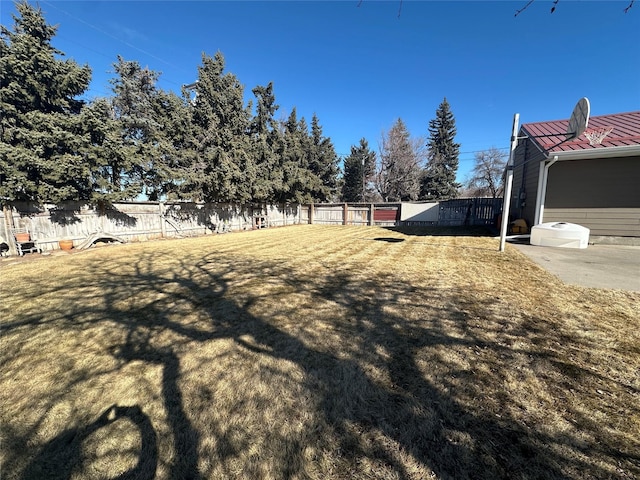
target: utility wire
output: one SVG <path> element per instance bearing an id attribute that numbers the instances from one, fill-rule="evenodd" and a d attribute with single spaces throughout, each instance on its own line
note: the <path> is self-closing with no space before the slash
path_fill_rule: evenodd
<path id="1" fill-rule="evenodd" d="M 44 4 L 57 10 L 71 18 L 95 30 L 100 33 L 121 43 L 135 50 L 175 69 L 190 74 L 186 70 L 171 63 L 149 52 L 121 39 L 121 38 L 114 35 L 54 5 L 50 2 L 45 0 L 39 0 Z M 57 35 L 61 39 L 73 43 L 94 53 L 109 59 L 111 56 L 91 48 L 79 42 Z M 471 151 L 459 152 L 459 155 L 477 154 L 489 149 L 480 149 Z M 164 77 L 162 81 L 181 87 L 181 83 L 175 82 Z M 473 158 L 459 159 L 459 162 L 468 162 L 476 160 Z M 509 147 L 490 147 L 499 150 L 509 150 Z M 338 153 L 337 156 L 346 157 L 351 154 Z M 399 17 L 402 6 L 401 2 Z M 632 0 L 631 5 L 634 5 Z M 358 6 L 363 2 L 361 1 Z"/>
<path id="2" fill-rule="evenodd" d="M 145 55 L 173 68 L 173 69 L 182 71 L 182 72 L 191 74 L 185 70 L 147 51 L 140 48 L 135 45 L 125 41 L 122 39 L 78 17 L 56 6 L 50 2 L 43 0 L 40 1 L 42 3 L 51 7 L 57 10 L 75 20 L 97 31 L 102 34 L 123 44 Z M 181 86 L 181 84 L 170 80 L 164 79 L 166 82 Z M 108 55 L 101 53 L 99 54 L 109 57 Z M 85 48 L 89 48 L 83 45 L 81 45 Z M 95 51 L 90 49 L 88 50 Z"/>
<path id="3" fill-rule="evenodd" d="M 466 155 L 484 152 L 491 149 L 502 150 L 506 151 L 510 149 L 510 147 L 486 147 L 488 148 L 469 151 L 459 152 L 459 155 Z M 350 154 L 339 153 L 336 155 L 343 156 L 349 156 Z M 468 160 L 472 160 L 474 159 L 470 159 Z"/>

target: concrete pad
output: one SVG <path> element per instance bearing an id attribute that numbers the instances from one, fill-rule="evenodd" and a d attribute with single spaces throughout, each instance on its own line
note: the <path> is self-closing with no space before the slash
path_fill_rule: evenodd
<path id="1" fill-rule="evenodd" d="M 578 249 L 536 246 L 522 243 L 514 243 L 513 245 L 530 258 L 566 283 L 580 286 L 635 291 L 640 291 L 640 246 L 602 245 L 590 245 L 585 249 Z"/>

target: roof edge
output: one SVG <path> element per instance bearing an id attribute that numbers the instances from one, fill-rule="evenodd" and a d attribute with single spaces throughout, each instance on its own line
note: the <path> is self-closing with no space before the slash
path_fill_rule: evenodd
<path id="1" fill-rule="evenodd" d="M 526 140 L 530 140 L 533 144 L 543 155 L 548 153 L 537 140 L 535 136 L 526 128 L 526 124 L 522 124 L 520 127 L 519 133 L 525 132 L 524 136 L 519 135 L 518 138 L 519 139 L 521 138 Z M 562 137 L 562 134 L 557 135 Z"/>
<path id="2" fill-rule="evenodd" d="M 556 157 L 560 160 L 594 159 L 605 158 L 635 156 L 640 156 L 640 145 L 627 145 L 625 146 L 620 146 L 599 148 L 595 148 L 587 150 L 583 149 L 567 151 L 550 151 L 546 152 L 546 161 Z"/>
<path id="3" fill-rule="evenodd" d="M 608 117 L 614 117 L 632 115 L 639 114 L 640 110 L 635 110 L 629 111 L 615 113 L 595 115 L 590 115 L 588 120 L 596 119 L 598 120 L 605 119 Z M 559 119 L 528 122 L 522 123 L 521 126 L 529 125 L 533 125 L 553 123 L 568 122 L 570 118 L 561 118 Z"/>

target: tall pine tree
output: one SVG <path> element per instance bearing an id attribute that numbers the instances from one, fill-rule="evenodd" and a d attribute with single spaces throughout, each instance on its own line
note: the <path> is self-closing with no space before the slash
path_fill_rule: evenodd
<path id="1" fill-rule="evenodd" d="M 158 166 L 160 154 L 158 147 L 160 143 L 161 127 L 157 120 L 154 104 L 157 93 L 156 84 L 159 74 L 146 68 L 142 68 L 136 61 L 125 61 L 121 56 L 114 65 L 116 76 L 111 82 L 114 94 L 111 100 L 111 111 L 121 140 L 114 144 L 114 148 L 110 153 L 111 189 L 116 196 L 119 192 L 126 198 L 132 198 L 142 193 L 156 197 L 153 185 L 154 168 Z"/>
<path id="2" fill-rule="evenodd" d="M 371 187 L 371 183 L 375 173 L 376 155 L 374 151 L 370 150 L 366 139 L 362 138 L 358 146 L 351 146 L 350 155 L 344 159 L 344 182 L 342 188 L 342 200 L 346 202 L 364 202 L 373 200 L 374 193 Z"/>
<path id="3" fill-rule="evenodd" d="M 275 102 L 275 96 L 273 92 L 273 84 L 269 82 L 268 86 L 257 86 L 252 90 L 257 100 L 256 113 L 251 125 L 252 153 L 256 167 L 256 177 L 252 185 L 252 201 L 259 203 L 265 203 L 276 199 L 277 193 L 282 190 L 283 174 L 279 160 L 279 154 L 282 150 L 284 140 L 274 116 L 278 106 Z"/>
<path id="4" fill-rule="evenodd" d="M 295 106 L 283 126 L 283 147 L 280 153 L 280 164 L 283 174 L 283 180 L 282 187 L 277 197 L 279 202 L 288 203 L 308 203 L 314 200 L 312 193 L 320 188 L 320 179 L 311 173 L 309 166 L 310 147 L 311 143 L 308 131 L 308 126 L 304 118 L 298 120 Z"/>
<path id="5" fill-rule="evenodd" d="M 16 4 L 18 15 L 14 17 L 13 32 L 2 26 L 0 48 L 0 105 L 2 113 L 0 120 L 0 202 L 27 201 L 37 203 L 89 199 L 92 191 L 91 168 L 87 160 L 88 136 L 79 116 L 84 103 L 77 98 L 87 90 L 91 75 L 89 66 L 80 66 L 72 60 L 62 59 L 63 53 L 53 47 L 51 43 L 57 28 L 47 24 L 41 10 L 23 1 Z"/>
<path id="6" fill-rule="evenodd" d="M 315 202 L 327 202 L 336 198 L 338 186 L 338 158 L 331 140 L 323 135 L 322 129 L 318 117 L 314 114 L 312 118 L 311 127 L 311 142 L 309 154 L 309 167 L 311 174 L 319 179 L 318 188 L 311 193 Z"/>
<path id="7" fill-rule="evenodd" d="M 150 199 L 156 199 L 160 197 L 172 200 L 180 198 L 182 186 L 187 176 L 196 154 L 191 148 L 193 127 L 191 122 L 190 107 L 185 97 L 181 97 L 170 91 L 158 90 L 153 99 L 152 106 L 156 116 L 156 121 L 160 130 L 156 132 L 157 145 L 156 152 L 152 158 L 153 162 L 151 171 L 147 172 L 146 185 Z"/>
<path id="8" fill-rule="evenodd" d="M 455 119 L 445 96 L 445 98 L 436 111 L 436 117 L 429 122 L 429 139 L 427 144 L 428 150 L 428 162 L 423 175 L 421 190 L 421 198 L 432 200 L 444 200 L 457 197 L 460 184 L 456 182 L 456 178 L 459 162 L 459 145 L 454 140 L 456 133 Z"/>
<path id="9" fill-rule="evenodd" d="M 202 66 L 198 68 L 197 96 L 193 108 L 194 146 L 196 157 L 191 174 L 184 186 L 185 190 L 191 194 L 192 199 L 215 202 L 249 202 L 252 198 L 252 188 L 257 176 L 256 167 L 250 144 L 250 110 L 244 106 L 243 89 L 236 76 L 230 73 L 223 73 L 225 64 L 223 55 L 219 51 L 213 58 L 203 54 Z"/>

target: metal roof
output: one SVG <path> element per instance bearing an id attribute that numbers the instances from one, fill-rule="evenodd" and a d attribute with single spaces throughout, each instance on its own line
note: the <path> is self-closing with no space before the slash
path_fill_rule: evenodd
<path id="1" fill-rule="evenodd" d="M 562 152 L 585 151 L 600 149 L 606 149 L 614 147 L 640 147 L 640 111 L 589 117 L 588 130 L 595 128 L 614 128 L 604 139 L 601 144 L 591 145 L 584 134 L 565 142 L 565 138 L 569 120 L 562 120 L 530 123 L 522 124 L 521 129 L 522 135 L 530 137 L 546 154 Z"/>

